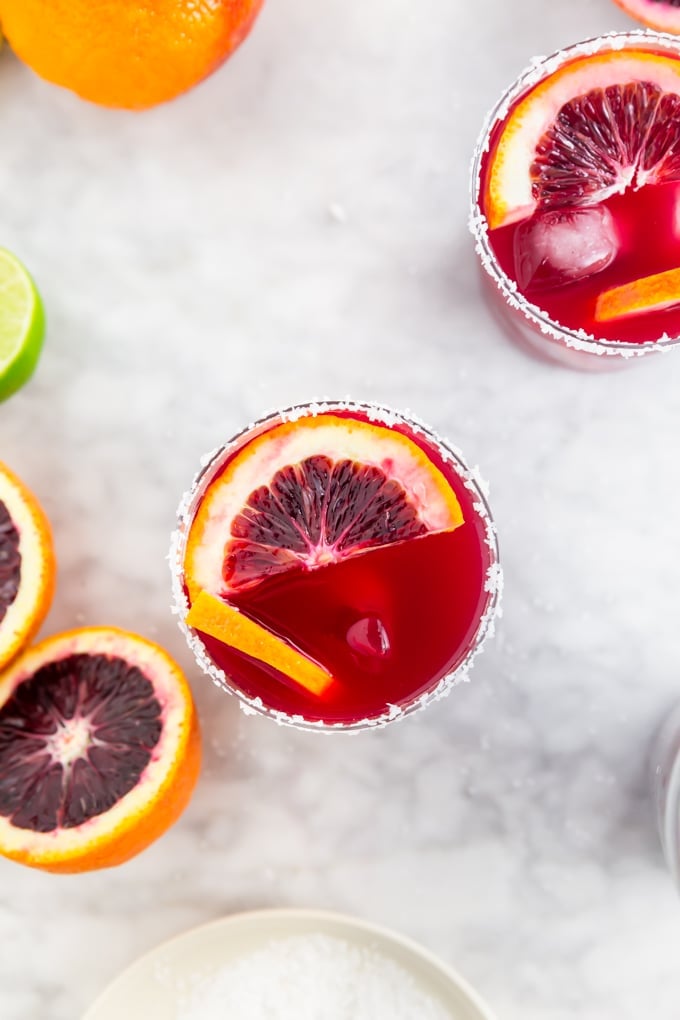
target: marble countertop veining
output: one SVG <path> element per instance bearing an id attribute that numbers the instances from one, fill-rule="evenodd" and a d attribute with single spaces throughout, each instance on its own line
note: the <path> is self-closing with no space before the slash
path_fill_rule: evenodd
<path id="1" fill-rule="evenodd" d="M 484 113 L 531 56 L 629 22 L 610 0 L 420 0 L 269 2 L 251 39 L 223 70 L 180 101 L 139 116 L 97 109 L 39 81 L 6 51 L 0 56 L 2 243 L 24 257 L 40 284 L 49 314 L 49 340 L 35 382 L 0 409 L 1 455 L 37 490 L 53 522 L 60 564 L 58 596 L 44 632 L 86 623 L 111 623 L 137 630 L 166 644 L 190 672 L 205 729 L 206 768 L 189 811 L 164 839 L 120 870 L 59 879 L 0 861 L 0 1017 L 4 1020 L 74 1020 L 112 977 L 138 954 L 192 925 L 244 908 L 285 905 L 333 908 L 395 927 L 428 945 L 466 974 L 504 1020 L 677 1020 L 680 1015 L 680 906 L 660 857 L 646 775 L 648 747 L 657 724 L 680 693 L 678 626 L 680 356 L 653 360 L 624 372 L 589 377 L 534 362 L 502 338 L 483 300 L 466 224 L 468 160 Z M 469 683 L 429 710 L 381 732 L 333 738 L 281 729 L 263 718 L 249 718 L 195 670 L 169 611 L 168 541 L 176 505 L 202 454 L 272 405 L 345 393 L 412 409 L 462 448 L 489 480 L 507 577 L 504 620 Z"/>

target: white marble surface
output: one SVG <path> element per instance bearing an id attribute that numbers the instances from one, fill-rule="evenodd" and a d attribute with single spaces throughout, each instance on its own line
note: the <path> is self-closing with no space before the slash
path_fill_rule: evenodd
<path id="1" fill-rule="evenodd" d="M 165 643 L 190 671 L 206 733 L 206 764 L 194 800 L 180 823 L 148 852 L 117 871 L 59 879 L 0 861 L 0 1017 L 4 1020 L 74 1020 L 105 984 L 140 952 L 196 923 L 258 905 L 306 905 L 338 909 L 390 925 L 421 940 L 464 972 L 505 1020 L 676 1020 L 680 1014 L 680 908 L 658 851 L 645 770 L 650 737 L 680 689 L 678 630 L 680 356 L 589 378 L 532 361 L 502 338 L 483 302 L 466 225 L 468 159 L 484 112 L 532 55 L 629 22 L 609 0 L 419 0 L 269 2 L 252 39 L 227 67 L 183 100 L 142 116 L 99 110 L 35 79 L 6 52 L 0 60 L 2 243 L 21 254 L 40 282 L 50 319 L 48 346 L 34 383 L 0 410 L 0 454 L 38 491 L 53 521 L 60 561 L 58 597 L 45 632 L 87 622 L 130 627 Z M 507 575 L 506 613 L 497 639 L 477 665 L 474 681 L 437 706 L 384 732 L 349 738 L 299 734 L 239 713 L 236 704 L 196 674 L 170 614 L 166 550 L 176 502 L 202 453 L 273 404 L 344 393 L 411 408 L 462 447 L 490 479 Z"/>

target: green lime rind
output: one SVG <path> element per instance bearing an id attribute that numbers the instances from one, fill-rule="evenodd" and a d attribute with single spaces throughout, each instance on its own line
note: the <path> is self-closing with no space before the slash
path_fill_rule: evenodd
<path id="1" fill-rule="evenodd" d="M 18 259 L 7 250 L 0 248 L 0 401 L 4 401 L 20 389 L 31 377 L 36 367 L 42 349 L 45 332 L 45 312 L 39 293 L 29 273 Z"/>

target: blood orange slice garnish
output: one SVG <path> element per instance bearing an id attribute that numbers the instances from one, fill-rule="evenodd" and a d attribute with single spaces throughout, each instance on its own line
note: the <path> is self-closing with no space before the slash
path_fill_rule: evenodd
<path id="1" fill-rule="evenodd" d="M 203 591 L 226 598 L 273 575 L 293 570 L 311 570 L 388 544 L 455 529 L 464 522 L 460 504 L 448 481 L 421 446 L 408 436 L 383 424 L 341 414 L 321 413 L 275 424 L 238 449 L 208 488 L 191 523 L 185 548 L 184 579 L 191 602 Z"/>
<path id="2" fill-rule="evenodd" d="M 628 14 L 648 27 L 664 32 L 680 33 L 680 0 L 614 0 Z"/>
<path id="3" fill-rule="evenodd" d="M 292 679 L 314 695 L 321 695 L 333 681 L 332 674 L 291 645 L 229 604 L 205 592 L 201 592 L 194 601 L 186 618 L 187 625 L 221 641 L 229 646 L 274 669 L 285 677 Z"/>
<path id="4" fill-rule="evenodd" d="M 680 59 L 646 49 L 625 48 L 584 55 L 572 59 L 537 84 L 518 101 L 499 130 L 491 151 L 486 176 L 483 208 L 491 230 L 527 218 L 537 209 L 545 210 L 593 205 L 629 188 L 680 181 Z"/>
<path id="5" fill-rule="evenodd" d="M 14 657 L 38 630 L 50 606 L 54 590 L 56 566 L 50 529 L 44 513 L 31 493 L 7 467 L 0 463 L 0 670 Z"/>
<path id="6" fill-rule="evenodd" d="M 602 293 L 597 299 L 595 317 L 599 321 L 607 321 L 664 309 L 680 303 L 680 269 L 673 269 L 660 273 L 651 275 L 611 289 Z"/>
<path id="7" fill-rule="evenodd" d="M 190 798 L 200 765 L 200 737 L 190 689 L 179 668 L 161 648 L 133 634 L 109 628 L 90 628 L 69 632 L 44 641 L 14 661 L 0 677 L 0 853 L 23 864 L 55 872 L 78 872 L 120 864 L 146 847 L 178 818 Z"/>

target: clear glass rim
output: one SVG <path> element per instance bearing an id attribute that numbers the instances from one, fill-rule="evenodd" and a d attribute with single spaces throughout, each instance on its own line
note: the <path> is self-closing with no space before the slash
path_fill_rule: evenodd
<path id="1" fill-rule="evenodd" d="M 547 339 L 556 341 L 565 347 L 601 356 L 616 356 L 627 359 L 667 352 L 680 344 L 680 336 L 672 337 L 665 335 L 655 341 L 636 343 L 598 338 L 581 329 L 576 330 L 562 325 L 524 297 L 517 285 L 502 269 L 490 243 L 488 225 L 480 204 L 482 164 L 495 126 L 505 118 L 511 106 L 520 96 L 574 57 L 592 55 L 603 50 L 620 50 L 630 48 L 667 49 L 680 60 L 680 37 L 666 33 L 640 29 L 623 32 L 613 32 L 590 38 L 532 61 L 502 95 L 486 117 L 473 154 L 471 165 L 471 203 L 469 225 L 482 266 L 498 288 L 510 308 L 519 312 L 533 328 L 537 327 Z"/>
<path id="2" fill-rule="evenodd" d="M 680 891 L 680 845 L 679 841 L 680 819 L 680 755 L 678 755 L 671 771 L 668 787 L 662 833 L 662 840 L 664 852 L 668 866 L 678 891 Z"/>
<path id="3" fill-rule="evenodd" d="M 172 610 L 200 668 L 222 689 L 237 697 L 244 713 L 264 715 L 283 725 L 316 732 L 354 732 L 378 728 L 410 715 L 449 693 L 453 687 L 467 679 L 474 661 L 494 632 L 496 618 L 500 615 L 503 580 L 496 529 L 486 495 L 486 486 L 476 468 L 470 468 L 461 453 L 414 416 L 410 410 L 401 412 L 376 403 L 347 400 L 324 400 L 308 402 L 269 412 L 239 432 L 226 443 L 202 459 L 191 486 L 180 502 L 177 513 L 177 526 L 172 536 L 169 556 L 173 599 Z M 451 464 L 456 474 L 474 497 L 474 511 L 483 523 L 489 558 L 484 589 L 488 597 L 465 655 L 456 668 L 444 676 L 430 689 L 402 706 L 392 706 L 382 714 L 348 723 L 317 721 L 271 708 L 258 697 L 252 699 L 234 683 L 225 672 L 217 667 L 208 654 L 199 636 L 186 623 L 188 604 L 183 582 L 183 561 L 187 530 L 199 501 L 225 459 L 257 431 L 263 431 L 277 421 L 293 421 L 299 418 L 339 410 L 355 410 L 365 414 L 372 420 L 385 425 L 403 424 L 435 448 L 444 461 Z"/>

